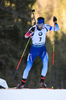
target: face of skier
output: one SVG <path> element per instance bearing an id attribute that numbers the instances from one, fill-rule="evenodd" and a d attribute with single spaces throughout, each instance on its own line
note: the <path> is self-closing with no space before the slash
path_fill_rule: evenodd
<path id="1" fill-rule="evenodd" d="M 44 24 L 42 22 L 41 24 L 37 24 L 38 28 L 41 30 L 42 29 Z"/>

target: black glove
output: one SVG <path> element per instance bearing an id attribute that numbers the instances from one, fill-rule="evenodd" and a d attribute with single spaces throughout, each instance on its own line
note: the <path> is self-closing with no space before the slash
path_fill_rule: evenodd
<path id="1" fill-rule="evenodd" d="M 33 32 L 35 29 L 35 27 L 32 27 L 30 31 Z"/>
<path id="2" fill-rule="evenodd" d="M 53 22 L 57 22 L 57 19 L 54 15 L 53 20 Z"/>

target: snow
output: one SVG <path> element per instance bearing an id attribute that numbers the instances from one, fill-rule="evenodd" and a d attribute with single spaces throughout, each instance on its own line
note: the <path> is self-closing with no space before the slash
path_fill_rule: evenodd
<path id="1" fill-rule="evenodd" d="M 6 80 L 5 80 L 1 78 L 0 79 L 0 86 L 5 87 L 3 88 L 8 88 L 8 86 Z"/>
<path id="2" fill-rule="evenodd" d="M 66 89 L 0 89 L 0 100 L 66 100 Z"/>

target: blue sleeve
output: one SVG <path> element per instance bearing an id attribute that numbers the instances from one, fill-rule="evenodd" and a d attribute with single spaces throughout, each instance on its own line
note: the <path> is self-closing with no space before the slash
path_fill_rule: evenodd
<path id="1" fill-rule="evenodd" d="M 58 24 L 56 22 L 55 24 L 55 31 L 59 31 L 60 29 Z M 49 30 L 52 31 L 54 31 L 54 27 L 52 26 L 50 26 Z"/>
<path id="2" fill-rule="evenodd" d="M 45 24 L 45 27 L 47 31 L 51 30 L 49 31 L 54 31 L 54 27 L 49 25 Z M 55 31 L 59 31 L 60 29 L 58 24 L 56 22 L 55 24 Z"/>

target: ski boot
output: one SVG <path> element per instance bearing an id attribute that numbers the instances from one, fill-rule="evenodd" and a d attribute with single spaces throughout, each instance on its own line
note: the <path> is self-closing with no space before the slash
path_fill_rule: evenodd
<path id="1" fill-rule="evenodd" d="M 17 85 L 16 89 L 20 89 L 24 88 L 24 86 L 26 81 L 27 80 L 22 78 L 21 83 Z"/>
<path id="2" fill-rule="evenodd" d="M 44 81 L 45 79 L 45 77 L 41 76 L 40 82 L 40 86 L 43 88 L 47 88 L 47 86 Z"/>

